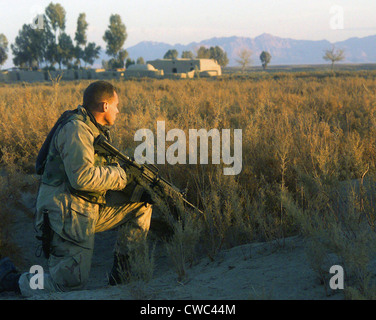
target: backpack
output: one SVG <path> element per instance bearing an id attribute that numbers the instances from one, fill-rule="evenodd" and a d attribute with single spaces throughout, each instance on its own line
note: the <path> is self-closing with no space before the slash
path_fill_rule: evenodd
<path id="1" fill-rule="evenodd" d="M 59 127 L 64 125 L 65 124 L 71 119 L 72 115 L 74 115 L 78 113 L 78 109 L 74 109 L 76 110 L 68 110 L 63 113 L 59 118 L 47 136 L 38 154 L 35 167 L 36 168 L 36 172 L 38 175 L 42 175 L 44 171 L 45 165 L 47 160 L 47 156 L 49 152 L 49 148 L 53 137 L 55 133 Z"/>

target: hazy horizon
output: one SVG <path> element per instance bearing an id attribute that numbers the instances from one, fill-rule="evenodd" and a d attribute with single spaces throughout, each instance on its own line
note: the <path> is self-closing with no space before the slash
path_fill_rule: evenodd
<path id="1" fill-rule="evenodd" d="M 192 0 L 188 1 L 180 0 L 141 0 L 136 3 L 128 0 L 117 1 L 111 0 L 104 2 L 94 0 L 89 2 L 68 0 L 52 1 L 61 4 L 66 11 L 66 31 L 73 39 L 76 28 L 78 15 L 84 11 L 88 23 L 87 38 L 89 42 L 95 42 L 104 49 L 105 43 L 102 38 L 104 33 L 108 26 L 110 15 L 116 13 L 120 15 L 127 29 L 128 36 L 123 48 L 128 48 L 144 41 L 150 41 L 167 43 L 172 45 L 179 44 L 187 44 L 213 38 L 236 36 L 250 38 L 254 38 L 264 33 L 283 38 L 289 38 L 299 40 L 327 40 L 332 43 L 345 40 L 354 37 L 360 38 L 376 34 L 376 25 L 374 17 L 376 10 L 376 1 L 368 0 L 340 0 L 336 1 L 318 0 L 311 2 L 300 0 L 266 0 L 262 2 L 257 1 L 241 0 L 230 1 L 226 0 Z M 14 41 L 23 24 L 30 23 L 36 15 L 42 13 L 51 1 L 40 0 L 36 1 L 16 0 L 12 2 L 1 0 L 2 8 L 0 15 L 0 33 L 6 34 L 9 44 L 8 59 L 2 68 L 8 68 L 13 66 L 10 44 Z"/>

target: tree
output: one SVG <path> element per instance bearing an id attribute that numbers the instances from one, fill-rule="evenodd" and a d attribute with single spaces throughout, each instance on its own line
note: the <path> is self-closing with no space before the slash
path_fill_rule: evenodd
<path id="1" fill-rule="evenodd" d="M 183 51 L 181 57 L 181 58 L 190 59 L 194 59 L 194 54 L 190 51 Z"/>
<path id="2" fill-rule="evenodd" d="M 59 65 L 60 70 L 61 69 L 61 65 L 65 65 L 68 69 L 70 67 L 70 63 L 73 58 L 74 58 L 75 50 L 71 37 L 65 33 L 63 33 L 59 35 L 57 50 L 57 54 L 56 58 Z"/>
<path id="3" fill-rule="evenodd" d="M 244 48 L 240 50 L 237 55 L 239 59 L 236 59 L 236 61 L 241 67 L 242 72 L 244 72 L 246 67 L 250 66 L 251 62 L 251 59 L 252 51 L 246 48 Z"/>
<path id="4" fill-rule="evenodd" d="M 271 56 L 269 52 L 263 51 L 260 56 L 260 58 L 262 65 L 263 69 L 266 70 L 267 66 L 270 62 L 272 57 Z"/>
<path id="5" fill-rule="evenodd" d="M 11 45 L 12 52 L 14 57 L 13 61 L 16 66 L 32 68 L 39 68 L 40 64 L 44 62 L 50 62 L 51 66 L 56 62 L 56 57 L 58 52 L 57 47 L 57 30 L 63 30 L 65 27 L 65 11 L 59 4 L 55 5 L 50 3 L 43 16 L 43 29 L 24 24 L 16 39 L 15 43 Z M 51 31 L 55 30 L 55 34 Z"/>
<path id="6" fill-rule="evenodd" d="M 58 53 L 57 52 L 57 44 L 56 46 L 54 35 L 52 35 L 52 37 L 53 39 L 47 43 L 47 47 L 46 48 L 44 57 L 46 61 L 48 61 L 50 65 L 49 67 L 50 69 L 54 69 L 54 65 L 56 62 Z"/>
<path id="7" fill-rule="evenodd" d="M 102 39 L 107 43 L 106 48 L 106 53 L 113 57 L 117 57 L 118 53 L 122 48 L 127 37 L 126 26 L 122 23 L 120 15 L 116 14 L 110 16 L 110 23 Z"/>
<path id="8" fill-rule="evenodd" d="M 178 51 L 175 49 L 171 49 L 167 51 L 164 56 L 163 59 L 177 59 L 178 55 Z"/>
<path id="9" fill-rule="evenodd" d="M 246 48 L 242 48 L 238 53 L 238 58 L 240 59 L 236 59 L 236 61 L 241 67 L 243 73 L 245 69 L 245 68 L 251 65 L 252 59 L 251 61 L 252 51 Z"/>
<path id="10" fill-rule="evenodd" d="M 332 49 L 325 50 L 325 54 L 323 57 L 323 59 L 327 61 L 331 61 L 332 65 L 331 64 L 331 69 L 334 70 L 334 63 L 338 61 L 341 61 L 345 59 L 345 53 L 344 49 L 336 49 L 334 45 L 332 48 Z"/>
<path id="11" fill-rule="evenodd" d="M 86 31 L 88 27 L 88 23 L 86 21 L 86 14 L 81 12 L 77 20 L 77 27 L 75 35 L 76 47 L 75 45 L 74 55 L 76 59 L 76 65 L 81 65 L 81 60 L 82 58 L 83 60 L 85 47 L 86 47 L 87 39 Z"/>
<path id="12" fill-rule="evenodd" d="M 76 59 L 74 63 L 75 66 L 80 67 L 81 65 L 81 60 L 83 60 L 84 56 L 84 50 L 86 48 L 82 49 L 79 45 L 78 47 L 77 43 L 74 47 L 74 58 Z"/>
<path id="13" fill-rule="evenodd" d="M 77 47 L 75 47 L 72 40 L 70 36 L 64 32 L 59 35 L 58 39 L 58 43 L 50 42 L 47 47 L 46 53 L 45 55 L 47 60 L 51 62 L 51 65 L 54 65 L 56 62 L 59 66 L 60 70 L 63 64 L 65 66 L 68 68 L 72 65 L 70 63 L 77 54 Z"/>
<path id="14" fill-rule="evenodd" d="M 50 62 L 51 69 L 55 63 L 58 63 L 60 70 L 64 60 L 68 64 L 72 58 L 71 55 L 71 48 L 70 44 L 72 43 L 71 37 L 64 33 L 65 29 L 66 17 L 66 11 L 59 3 L 55 4 L 51 2 L 47 7 L 45 11 L 45 23 L 44 30 L 54 35 L 47 41 L 45 53 L 45 59 Z M 79 54 L 75 49 L 72 55 Z"/>
<path id="15" fill-rule="evenodd" d="M 11 44 L 11 47 L 13 55 L 14 56 L 13 61 L 16 66 L 23 67 L 27 67 L 31 69 L 38 69 L 40 64 L 45 60 L 46 53 L 47 43 L 49 39 L 44 30 L 32 29 L 29 24 L 24 24 L 22 28 L 19 32 L 15 40 L 14 44 Z"/>
<path id="16" fill-rule="evenodd" d="M 85 63 L 85 67 L 87 64 L 91 65 L 94 63 L 95 59 L 99 58 L 99 53 L 101 49 L 101 47 L 96 45 L 94 42 L 89 42 L 91 43 L 88 43 L 83 52 L 83 54 L 82 58 Z"/>
<path id="17" fill-rule="evenodd" d="M 218 46 L 214 46 L 216 47 L 210 47 L 210 58 L 216 60 L 218 64 L 222 67 L 225 67 L 229 62 L 229 58 L 228 60 L 227 54 L 223 49 Z"/>
<path id="18" fill-rule="evenodd" d="M 126 58 L 128 57 L 128 52 L 124 49 L 123 49 L 119 51 L 118 56 L 118 61 L 120 65 L 119 67 L 122 68 L 124 68 Z"/>
<path id="19" fill-rule="evenodd" d="M 47 7 L 45 11 L 46 17 L 47 17 L 49 22 L 52 29 L 55 33 L 55 37 L 56 43 L 58 41 L 58 37 L 65 29 L 66 16 L 66 12 L 64 8 L 58 3 L 53 5 L 52 1 Z"/>
<path id="20" fill-rule="evenodd" d="M 74 38 L 77 44 L 77 45 L 85 47 L 83 46 L 85 46 L 87 42 L 87 38 L 86 31 L 88 27 L 88 23 L 86 21 L 86 14 L 81 12 L 77 20 L 77 27 L 75 35 L 75 38 Z"/>
<path id="21" fill-rule="evenodd" d="M 125 60 L 128 56 L 128 52 L 125 50 L 120 50 L 116 58 L 112 58 L 105 63 L 105 65 L 102 61 L 102 65 L 107 67 L 104 68 L 106 69 L 112 69 L 124 68 L 125 66 Z M 132 59 L 133 63 L 135 62 Z"/>
<path id="22" fill-rule="evenodd" d="M 108 61 L 108 66 L 111 68 L 124 68 L 124 62 L 128 55 L 127 51 L 122 48 L 127 37 L 126 27 L 122 22 L 120 15 L 115 14 L 110 16 L 110 23 L 102 39 L 107 43 L 106 48 L 106 53 L 112 57 L 114 57 Z"/>
<path id="23" fill-rule="evenodd" d="M 97 58 L 99 57 L 99 53 L 102 47 L 96 45 L 93 41 L 87 44 L 87 36 L 86 32 L 88 27 L 88 23 L 86 21 L 86 13 L 81 13 L 77 20 L 77 27 L 76 31 L 75 36 L 76 45 L 74 49 L 74 56 L 76 59 L 76 65 L 81 65 L 81 58 L 85 63 L 85 68 L 88 64 L 92 65 Z"/>
<path id="24" fill-rule="evenodd" d="M 138 64 L 144 65 L 145 63 L 144 59 L 142 58 L 144 57 L 139 57 L 136 62 Z"/>
<path id="25" fill-rule="evenodd" d="M 199 47 L 199 48 L 196 53 L 196 57 L 199 59 L 210 59 L 210 50 L 207 48 L 203 46 Z"/>
<path id="26" fill-rule="evenodd" d="M 126 59 L 126 65 L 125 63 L 126 67 L 127 68 L 131 65 L 135 64 L 135 61 L 129 58 Z"/>
<path id="27" fill-rule="evenodd" d="M 196 57 L 199 59 L 214 59 L 221 67 L 225 67 L 228 64 L 229 60 L 227 56 L 227 54 L 223 49 L 218 46 L 207 48 L 203 46 L 201 46 L 197 51 Z"/>
<path id="28" fill-rule="evenodd" d="M 8 51 L 8 41 L 5 35 L 4 34 L 0 34 L 0 67 L 4 64 L 8 57 L 7 53 Z"/>

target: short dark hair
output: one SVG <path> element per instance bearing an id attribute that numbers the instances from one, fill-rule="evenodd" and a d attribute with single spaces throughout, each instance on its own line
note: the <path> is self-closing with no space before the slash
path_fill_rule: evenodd
<path id="1" fill-rule="evenodd" d="M 92 83 L 85 89 L 83 97 L 83 106 L 86 107 L 91 108 L 95 107 L 98 103 L 103 102 L 103 100 L 109 100 L 113 98 L 115 94 L 113 93 L 117 92 L 117 90 L 112 84 L 106 81 L 96 81 Z"/>

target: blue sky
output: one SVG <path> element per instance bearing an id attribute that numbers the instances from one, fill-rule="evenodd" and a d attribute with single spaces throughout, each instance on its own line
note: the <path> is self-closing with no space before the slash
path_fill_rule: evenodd
<path id="1" fill-rule="evenodd" d="M 183 44 L 215 37 L 234 36 L 255 37 L 265 32 L 277 36 L 296 39 L 317 40 L 325 39 L 334 42 L 343 40 L 353 37 L 362 37 L 376 34 L 376 0 L 370 0 L 208 0 L 113 0 L 99 1 L 62 0 L 51 2 L 61 4 L 67 12 L 66 23 L 66 32 L 73 37 L 79 13 L 85 12 L 89 24 L 88 35 L 88 40 L 105 47 L 102 37 L 108 25 L 110 15 L 114 13 L 120 14 L 127 28 L 128 36 L 125 47 L 132 46 L 142 41 L 155 41 L 173 44 L 179 43 Z M 51 0 L 12 0 L 0 0 L 0 33 L 4 33 L 7 37 L 9 42 L 13 42 L 23 24 L 30 23 L 35 14 L 42 13 Z M 339 11 L 330 11 L 335 5 L 343 10 L 343 29 L 331 29 L 331 23 Z"/>

